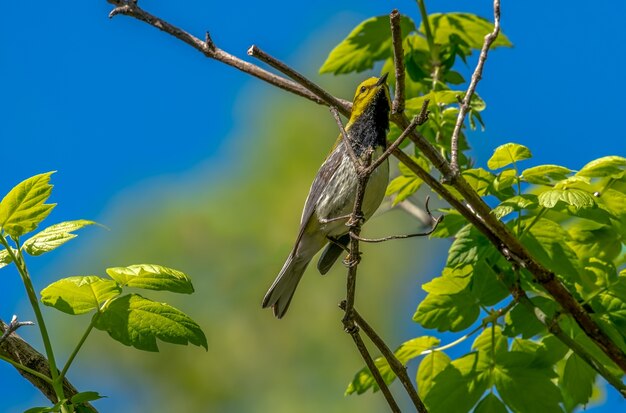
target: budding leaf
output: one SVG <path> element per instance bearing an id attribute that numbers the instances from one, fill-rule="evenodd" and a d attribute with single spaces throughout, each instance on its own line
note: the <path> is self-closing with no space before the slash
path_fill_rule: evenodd
<path id="1" fill-rule="evenodd" d="M 0 202 L 0 228 L 12 237 L 18 237 L 35 229 L 40 222 L 44 220 L 56 204 L 45 204 L 51 193 L 52 187 L 49 183 L 52 172 L 48 172 L 34 176 L 23 181 L 12 189 Z"/>
<path id="2" fill-rule="evenodd" d="M 95 222 L 87 220 L 76 220 L 74 221 L 68 221 L 53 225 L 44 229 L 24 242 L 23 247 L 28 254 L 35 256 L 54 250 L 68 241 L 78 236 L 72 232 L 89 225 L 97 224 Z"/>
<path id="3" fill-rule="evenodd" d="M 493 155 L 488 161 L 488 167 L 493 170 L 501 168 L 521 160 L 530 159 L 532 155 L 529 149 L 523 145 L 512 143 L 507 143 L 496 148 Z"/>

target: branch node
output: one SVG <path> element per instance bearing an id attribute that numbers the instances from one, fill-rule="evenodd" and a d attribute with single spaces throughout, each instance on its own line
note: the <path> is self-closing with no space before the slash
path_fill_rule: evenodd
<path id="1" fill-rule="evenodd" d="M 215 51 L 216 47 L 212 39 L 209 31 L 206 31 L 205 38 L 205 44 L 206 52 L 211 52 Z"/>

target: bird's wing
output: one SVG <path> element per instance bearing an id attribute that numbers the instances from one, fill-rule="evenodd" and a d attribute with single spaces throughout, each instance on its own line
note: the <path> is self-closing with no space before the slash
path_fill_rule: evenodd
<path id="1" fill-rule="evenodd" d="M 308 196 L 306 200 L 301 219 L 301 223 L 298 236 L 293 250 L 296 251 L 300 241 L 309 222 L 315 211 L 316 206 L 324 190 L 341 163 L 343 156 L 342 150 L 341 150 L 343 143 L 339 143 L 334 149 L 327 158 L 320 168 L 311 186 Z"/>
<path id="2" fill-rule="evenodd" d="M 343 157 L 342 148 L 343 143 L 339 143 L 334 149 L 327 158 L 320 168 L 311 186 L 304 208 L 301 219 L 301 227 L 306 225 L 313 214 L 315 208 L 319 201 L 324 190 L 325 189 L 341 163 Z"/>

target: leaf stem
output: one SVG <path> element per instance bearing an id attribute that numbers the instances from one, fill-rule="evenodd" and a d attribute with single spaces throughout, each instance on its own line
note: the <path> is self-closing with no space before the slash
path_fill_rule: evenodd
<path id="1" fill-rule="evenodd" d="M 517 232 L 519 233 L 518 238 L 521 240 L 523 236 L 526 233 L 530 230 L 547 211 L 547 208 L 543 207 L 542 208 L 530 224 L 523 229 L 521 233 Z"/>
<path id="2" fill-rule="evenodd" d="M 79 341 L 66 362 L 58 378 L 62 381 L 65 376 L 76 356 L 82 347 L 87 338 L 91 332 L 100 313 L 98 311 L 92 318 L 86 330 Z"/>
<path id="3" fill-rule="evenodd" d="M 59 375 L 50 339 L 34 288 L 21 251 L 18 238 L 13 239 L 16 245 L 16 249 L 12 249 L 4 235 L 0 233 L 0 243 L 5 247 L 12 259 L 21 277 L 32 308 L 34 312 L 41 335 L 45 350 L 48 359 L 53 387 L 58 400 L 63 400 L 65 398 L 62 380 L 58 380 Z M 67 412 L 67 406 L 61 406 L 63 413 Z"/>

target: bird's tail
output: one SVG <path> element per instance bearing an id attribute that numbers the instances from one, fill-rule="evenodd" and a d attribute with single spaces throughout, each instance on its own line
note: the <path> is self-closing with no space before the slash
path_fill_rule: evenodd
<path id="1" fill-rule="evenodd" d="M 289 306 L 299 282 L 311 259 L 305 259 L 298 257 L 292 252 L 285 263 L 279 274 L 264 297 L 262 305 L 263 308 L 272 307 L 274 315 L 279 319 L 283 317 Z"/>

